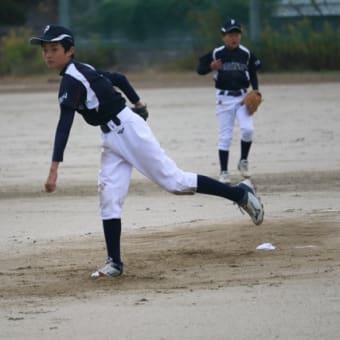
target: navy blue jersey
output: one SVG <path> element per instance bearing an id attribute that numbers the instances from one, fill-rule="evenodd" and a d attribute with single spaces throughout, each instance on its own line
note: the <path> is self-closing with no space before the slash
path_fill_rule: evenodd
<path id="1" fill-rule="evenodd" d="M 242 45 L 240 45 L 236 48 L 232 50 L 223 45 L 214 49 L 214 50 L 203 56 L 199 60 L 199 64 L 197 68 L 197 72 L 202 75 L 204 75 L 212 71 L 209 64 L 213 61 L 220 59 L 223 65 L 222 68 L 214 73 L 215 88 L 223 90 L 235 90 L 246 89 L 251 85 L 253 89 L 257 90 L 258 86 L 257 71 L 261 64 L 259 59 L 257 59 L 255 55 Z"/>
<path id="2" fill-rule="evenodd" d="M 137 103 L 140 98 L 124 75 L 119 73 L 97 70 L 90 65 L 71 60 L 60 74 L 62 77 L 59 90 L 60 118 L 57 126 L 52 161 L 62 161 L 64 152 L 74 118 L 75 112 L 80 113 L 87 123 L 91 125 L 96 126 L 104 124 L 110 120 L 124 108 L 126 104 L 125 98 L 117 91 L 115 87 L 119 88 L 129 100 L 132 103 Z"/>

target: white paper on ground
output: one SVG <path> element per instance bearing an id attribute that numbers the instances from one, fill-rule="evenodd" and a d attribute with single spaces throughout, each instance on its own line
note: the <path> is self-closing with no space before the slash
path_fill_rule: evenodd
<path id="1" fill-rule="evenodd" d="M 256 250 L 264 250 L 266 251 L 271 250 L 275 250 L 276 248 L 275 246 L 270 243 L 264 243 L 256 247 Z"/>

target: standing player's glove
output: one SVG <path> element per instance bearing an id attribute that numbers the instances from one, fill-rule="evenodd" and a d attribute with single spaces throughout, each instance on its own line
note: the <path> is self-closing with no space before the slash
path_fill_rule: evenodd
<path id="1" fill-rule="evenodd" d="M 250 115 L 253 115 L 258 108 L 262 101 L 262 96 L 260 92 L 256 90 L 252 90 L 246 95 L 242 102 L 242 104 L 246 105 Z"/>
<path id="2" fill-rule="evenodd" d="M 145 104 L 144 106 L 136 107 L 132 107 L 131 110 L 140 116 L 146 121 L 149 115 L 149 113 L 147 109 L 147 107 Z"/>

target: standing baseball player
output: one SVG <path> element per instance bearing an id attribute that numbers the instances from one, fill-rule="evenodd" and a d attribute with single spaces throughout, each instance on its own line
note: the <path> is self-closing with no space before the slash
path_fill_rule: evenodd
<path id="1" fill-rule="evenodd" d="M 251 217 L 254 224 L 258 225 L 262 223 L 264 214 L 263 207 L 250 181 L 246 180 L 235 186 L 226 185 L 205 176 L 183 171 L 177 167 L 174 161 L 167 156 L 154 136 L 149 126 L 142 117 L 131 110 L 126 104 L 124 97 L 118 92 L 117 87 L 124 93 L 131 102 L 138 106 L 144 105 L 124 75 L 100 71 L 89 65 L 74 60 L 74 38 L 72 32 L 65 27 L 53 25 L 48 25 L 41 36 L 31 38 L 30 43 L 41 46 L 43 58 L 48 68 L 60 71 L 61 79 L 59 93 L 60 115 L 56 130 L 52 160 L 45 186 L 46 192 L 52 192 L 56 190 L 58 168 L 63 159 L 63 155 L 76 111 L 82 116 L 89 125 L 96 126 L 101 129 L 102 148 L 100 169 L 98 182 L 101 214 L 107 250 L 107 259 L 103 267 L 96 271 L 93 276 L 107 276 L 114 277 L 123 274 L 123 264 L 120 251 L 121 223 L 121 215 L 124 201 L 128 191 L 131 174 L 133 167 L 169 192 L 176 194 L 189 194 L 198 193 L 219 196 L 234 202 Z"/>
<path id="2" fill-rule="evenodd" d="M 250 50 L 240 44 L 242 32 L 240 23 L 233 19 L 228 19 L 221 28 L 221 34 L 224 45 L 216 48 L 199 59 L 199 64 L 197 68 L 198 74 L 203 75 L 213 72 L 216 91 L 216 111 L 219 127 L 219 136 L 218 149 L 220 168 L 220 172 L 219 181 L 230 184 L 230 176 L 228 170 L 229 152 L 232 140 L 233 129 L 236 118 L 239 124 L 241 137 L 241 145 L 240 159 L 238 163 L 238 168 L 241 174 L 245 178 L 251 177 L 248 166 L 248 158 L 253 139 L 253 135 L 254 129 L 252 116 L 246 105 L 242 105 L 247 93 L 247 89 L 251 85 L 253 90 L 257 91 L 257 95 L 260 96 L 257 74 L 260 62 Z"/>

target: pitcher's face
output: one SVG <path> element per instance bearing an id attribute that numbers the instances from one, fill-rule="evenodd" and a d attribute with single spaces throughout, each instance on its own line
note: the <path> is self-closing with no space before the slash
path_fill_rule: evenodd
<path id="1" fill-rule="evenodd" d="M 67 51 L 66 52 L 64 48 L 59 42 L 50 43 L 46 43 L 48 42 L 42 44 L 42 52 L 44 61 L 49 69 L 56 69 L 61 71 L 68 63 L 71 59 L 73 54 L 74 54 L 74 47 L 72 47 Z"/>

